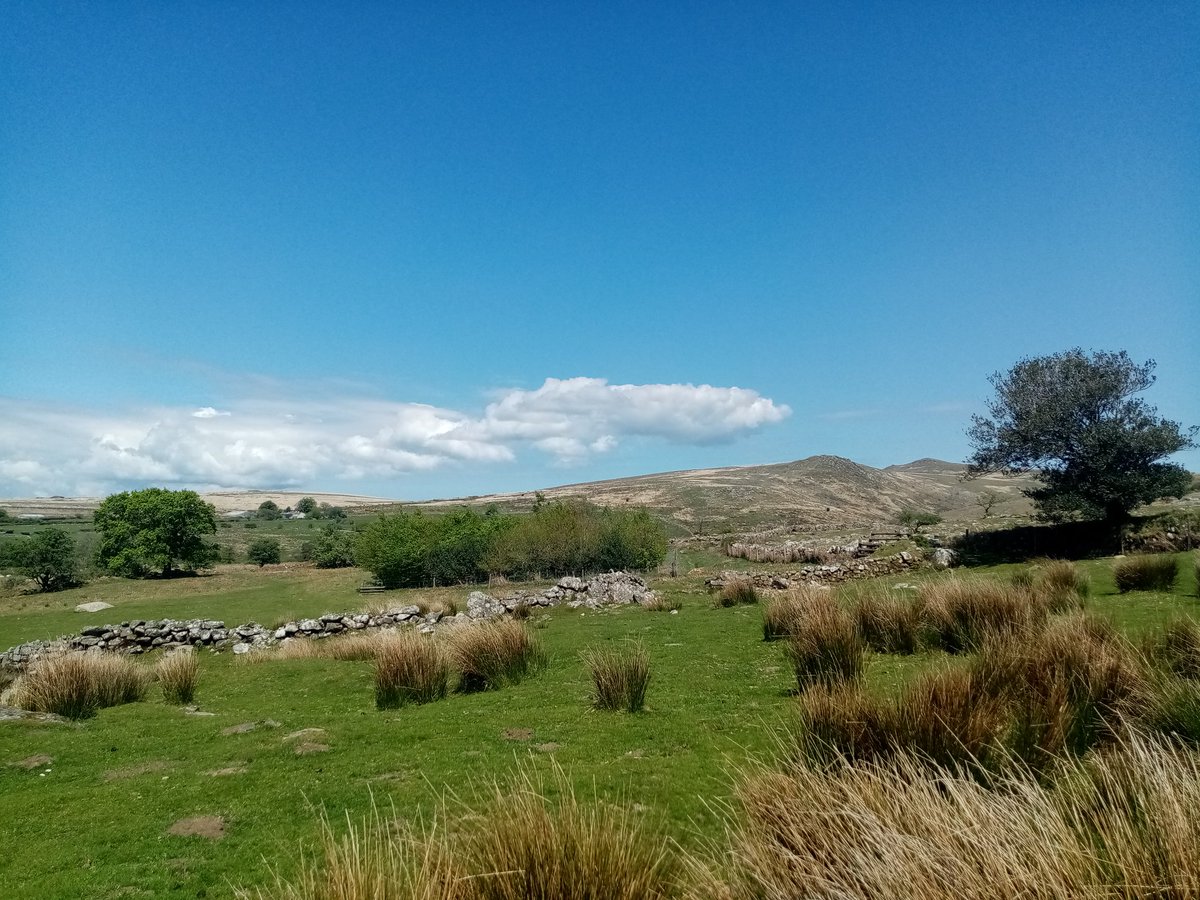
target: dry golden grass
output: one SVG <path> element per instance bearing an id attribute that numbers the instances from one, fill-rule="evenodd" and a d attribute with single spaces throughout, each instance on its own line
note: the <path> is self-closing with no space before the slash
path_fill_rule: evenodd
<path id="1" fill-rule="evenodd" d="M 759 594 L 750 578 L 736 578 L 723 585 L 714 604 L 719 607 L 732 607 L 741 604 L 753 604 L 759 602 Z"/>
<path id="2" fill-rule="evenodd" d="M 458 690 L 468 692 L 497 688 L 510 683 L 515 683 L 544 662 L 544 655 L 534 634 L 524 622 L 510 619 L 476 623 L 455 629 L 449 636 L 449 653 L 459 673 Z"/>
<path id="3" fill-rule="evenodd" d="M 1042 900 L 1200 896 L 1200 819 L 1193 814 L 1200 799 L 1200 773 L 1196 756 L 1131 735 L 1109 753 L 1063 765 L 1057 787 L 1044 785 L 1034 774 L 1019 769 L 989 787 L 955 770 L 934 768 L 914 756 L 898 756 L 885 766 L 844 766 L 831 771 L 798 766 L 781 773 L 761 772 L 746 776 L 738 786 L 727 847 L 712 847 L 707 859 L 722 859 L 721 871 L 709 861 L 693 857 L 690 866 L 697 880 L 688 897 L 751 900 L 809 897 L 866 900 Z"/>
<path id="4" fill-rule="evenodd" d="M 862 591 L 852 597 L 852 606 L 859 630 L 868 646 L 875 651 L 883 653 L 910 654 L 917 652 L 921 646 L 922 624 L 922 602 L 918 599 L 899 596 L 887 589 L 876 588 Z"/>
<path id="5" fill-rule="evenodd" d="M 311 638 L 297 637 L 281 642 L 275 649 L 258 650 L 242 655 L 239 661 L 251 663 L 279 660 L 296 660 L 329 659 L 344 661 L 369 661 L 375 658 L 380 645 L 393 638 L 396 632 L 389 630 L 363 630 L 343 633 L 329 638 Z"/>
<path id="6" fill-rule="evenodd" d="M 1124 593 L 1132 591 L 1171 591 L 1178 576 L 1179 567 L 1176 557 L 1171 554 L 1130 555 L 1116 562 L 1113 568 L 1114 579 L 1119 592 Z"/>
<path id="7" fill-rule="evenodd" d="M 800 585 L 779 596 L 771 597 L 763 606 L 763 639 L 769 641 L 783 638 L 790 634 L 795 625 L 803 616 L 805 611 L 814 604 L 828 601 L 830 594 L 828 589 L 813 585 Z"/>
<path id="8" fill-rule="evenodd" d="M 624 648 L 611 647 L 589 648 L 581 655 L 593 682 L 592 703 L 598 709 L 637 712 L 643 709 L 650 676 L 649 654 L 640 644 Z"/>
<path id="9" fill-rule="evenodd" d="M 814 684 L 832 684 L 859 679 L 863 671 L 866 647 L 853 615 L 845 609 L 830 595 L 814 599 L 800 610 L 796 619 L 791 623 L 784 647 L 785 654 L 795 673 L 798 685 L 802 689 Z"/>
<path id="10" fill-rule="evenodd" d="M 180 704 L 191 703 L 194 698 L 199 671 L 199 658 L 189 647 L 174 650 L 163 655 L 159 660 L 154 670 L 165 701 L 169 703 Z"/>
<path id="11" fill-rule="evenodd" d="M 78 719 L 94 715 L 97 709 L 142 700 L 151 677 L 147 669 L 126 657 L 108 653 L 84 652 L 69 652 L 37 660 L 11 687 L 12 701 L 16 706 L 36 712 L 47 712 Z"/>
<path id="12" fill-rule="evenodd" d="M 1043 559 L 1035 562 L 1035 579 L 1032 588 L 1043 593 L 1049 612 L 1055 613 L 1082 608 L 1090 589 L 1090 584 L 1086 575 L 1082 573 L 1074 563 L 1066 560 Z"/>
<path id="13" fill-rule="evenodd" d="M 1180 617 L 1171 621 L 1160 631 L 1154 632 L 1147 636 L 1143 645 L 1144 652 L 1150 661 L 1168 671 L 1182 678 L 1200 678 L 1200 623 L 1189 617 Z"/>
<path id="14" fill-rule="evenodd" d="M 391 635 L 388 639 L 376 642 L 375 670 L 374 675 L 376 706 L 381 709 L 397 708 L 410 703 L 425 703 L 444 698 L 447 694 L 450 672 L 446 652 L 440 642 L 415 630 L 408 630 Z"/>
<path id="15" fill-rule="evenodd" d="M 988 579 L 951 578 L 927 583 L 920 589 L 920 599 L 923 604 L 922 615 L 928 641 L 952 654 L 976 651 L 987 639 L 1000 636 L 1030 633 L 1043 626 L 1048 614 L 1046 599 L 1041 592 Z"/>

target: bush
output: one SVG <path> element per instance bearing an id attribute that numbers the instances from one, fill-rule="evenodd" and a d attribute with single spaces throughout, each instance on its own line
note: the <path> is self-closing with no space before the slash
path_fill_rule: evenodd
<path id="1" fill-rule="evenodd" d="M 922 606 L 920 602 L 904 597 L 898 597 L 892 591 L 872 590 L 860 594 L 853 599 L 853 610 L 859 630 L 868 646 L 873 650 L 883 653 L 912 654 L 920 650 L 922 627 Z"/>
<path id="2" fill-rule="evenodd" d="M 355 533 L 347 529 L 339 529 L 332 526 L 327 526 L 322 529 L 314 542 L 309 557 L 317 568 L 335 568 L 350 567 L 355 565 L 354 549 L 356 537 Z"/>
<path id="3" fill-rule="evenodd" d="M 510 619 L 478 623 L 458 628 L 451 634 L 449 644 L 450 654 L 459 672 L 458 691 L 469 692 L 499 688 L 506 684 L 516 683 L 544 662 L 544 657 L 536 639 L 525 623 Z"/>
<path id="4" fill-rule="evenodd" d="M 447 694 L 449 679 L 449 666 L 445 652 L 439 642 L 414 630 L 408 629 L 377 643 L 375 661 L 375 697 L 377 709 L 397 708 L 410 703 L 426 703 L 444 698 Z"/>
<path id="5" fill-rule="evenodd" d="M 794 671 L 799 687 L 803 689 L 813 684 L 834 684 L 839 682 L 856 680 L 862 674 L 866 646 L 852 615 L 830 597 L 807 604 L 792 625 L 784 648 L 786 656 Z"/>
<path id="6" fill-rule="evenodd" d="M 42 592 L 51 592 L 73 587 L 80 583 L 78 554 L 75 541 L 66 530 L 55 527 L 47 527 L 34 532 L 28 539 L 10 543 L 0 566 L 14 569 L 37 584 Z"/>
<path id="7" fill-rule="evenodd" d="M 36 661 L 25 674 L 19 677 L 12 687 L 13 701 L 16 706 L 36 712 L 48 712 L 74 719 L 91 717 L 101 708 L 142 700 L 149 680 L 147 671 L 126 658 L 104 653 L 84 652 L 68 652 L 61 655 L 46 657 Z"/>
<path id="8" fill-rule="evenodd" d="M 1113 571 L 1118 591 L 1123 594 L 1132 591 L 1171 591 L 1178 575 L 1178 566 L 1176 558 L 1168 553 L 1154 555 L 1133 555 L 1118 561 L 1114 566 Z"/>
<path id="9" fill-rule="evenodd" d="M 611 647 L 587 649 L 583 654 L 583 660 L 590 673 L 594 687 L 592 702 L 597 709 L 608 710 L 626 709 L 629 713 L 642 711 L 650 677 L 649 656 L 643 646 L 636 645 L 624 650 Z"/>
<path id="10" fill-rule="evenodd" d="M 190 648 L 181 648 L 162 655 L 155 668 L 155 674 L 160 685 L 164 700 L 169 703 L 180 704 L 191 703 L 194 698 L 199 669 L 198 657 Z"/>
<path id="11" fill-rule="evenodd" d="M 753 604 L 759 602 L 759 596 L 751 578 L 738 578 L 729 581 L 722 586 L 717 599 L 717 606 L 727 608 L 742 604 Z"/>
<path id="12" fill-rule="evenodd" d="M 247 551 L 247 557 L 250 562 L 255 563 L 261 568 L 267 564 L 278 564 L 281 560 L 282 553 L 279 541 L 272 538 L 259 538 L 249 544 Z"/>
<path id="13" fill-rule="evenodd" d="M 920 591 L 920 599 L 923 604 L 922 616 L 927 638 L 933 645 L 950 653 L 964 653 L 977 649 L 990 637 L 1026 633 L 1036 630 L 1044 623 L 1047 615 L 1046 601 L 1035 591 L 1029 591 L 984 579 L 971 580 L 953 578 L 925 584 Z"/>

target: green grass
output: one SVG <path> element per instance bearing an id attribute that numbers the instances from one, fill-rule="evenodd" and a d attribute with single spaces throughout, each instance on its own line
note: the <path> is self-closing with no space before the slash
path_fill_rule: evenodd
<path id="1" fill-rule="evenodd" d="M 654 586 L 683 603 L 677 616 L 624 607 L 613 611 L 551 610 L 535 631 L 548 656 L 545 668 L 502 690 L 450 695 L 438 703 L 377 711 L 371 662 L 293 659 L 249 666 L 226 654 L 201 653 L 202 683 L 196 702 L 213 716 L 194 716 L 151 691 L 142 702 L 105 709 L 79 726 L 0 722 L 0 879 L 6 897 L 229 897 L 234 888 L 271 884 L 264 857 L 295 874 L 301 842 L 310 847 L 319 839 L 319 809 L 325 809 L 337 829 L 347 813 L 359 820 L 376 804 L 406 817 L 434 811 L 442 788 L 506 778 L 522 766 L 547 774 L 560 765 L 581 796 L 637 802 L 662 819 L 671 836 L 689 848 L 720 835 L 721 821 L 711 802 L 730 796 L 733 773 L 748 756 L 769 757 L 777 747 L 771 731 L 793 714 L 795 679 L 778 643 L 763 642 L 761 610 L 751 605 L 714 610 L 699 575 L 654 581 Z M 0 644 L 7 645 L 121 619 L 201 616 L 264 623 L 364 605 L 354 588 L 366 578 L 360 571 L 229 567 L 209 577 L 152 582 L 103 580 L 57 595 L 0 599 Z M 1200 617 L 1192 566 L 1185 568 L 1173 592 L 1116 593 L 1109 560 L 1080 562 L 1092 585 L 1086 608 L 1136 638 L 1178 616 Z M 591 681 L 580 656 L 585 647 L 625 647 L 630 638 L 643 644 L 653 661 L 653 684 L 642 714 L 613 716 L 590 708 Z M 868 654 L 863 687 L 882 696 L 897 695 L 919 674 L 949 659 L 939 651 L 907 656 Z M 205 814 L 224 816 L 227 834 L 219 841 L 165 835 L 174 820 Z M 388 593 L 386 600 L 465 598 L 464 588 Z M 74 613 L 75 603 L 102 598 L 117 608 L 93 615 Z M 54 762 L 28 769 L 12 764 L 44 753 Z M 329 750 L 299 756 L 294 748 L 306 740 Z M 257 722 L 247 733 L 221 735 L 223 728 Z M 283 740 L 301 729 L 323 729 L 312 736 Z M 880 584 L 915 580 L 910 572 Z M 990 570 L 1008 579 L 1012 566 Z"/>

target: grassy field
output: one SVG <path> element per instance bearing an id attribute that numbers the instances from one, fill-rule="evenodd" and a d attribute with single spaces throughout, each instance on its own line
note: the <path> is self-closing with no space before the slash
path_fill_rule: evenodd
<path id="1" fill-rule="evenodd" d="M 722 820 L 711 804 L 729 796 L 734 777 L 750 758 L 771 756 L 778 726 L 791 719 L 795 681 L 777 644 L 763 643 L 759 607 L 714 608 L 699 573 L 676 579 L 655 579 L 654 586 L 683 604 L 677 615 L 626 607 L 600 612 L 556 609 L 534 622 L 549 659 L 546 669 L 514 686 L 393 711 L 375 710 L 370 663 L 321 660 L 274 660 L 250 664 L 226 654 L 203 654 L 196 711 L 165 704 L 153 690 L 145 702 L 110 708 L 77 725 L 0 721 L 0 883 L 5 897 L 227 897 L 235 888 L 269 884 L 268 861 L 287 875 L 297 867 L 300 845 L 315 842 L 321 809 L 336 821 L 365 814 L 375 805 L 408 819 L 430 814 L 444 791 L 468 794 L 473 785 L 524 769 L 547 773 L 560 765 L 580 796 L 626 803 L 688 848 L 718 837 Z M 146 618 L 198 616 L 265 623 L 361 607 L 363 572 L 287 567 L 228 566 L 198 578 L 143 582 L 103 579 L 61 594 L 0 599 L 0 646 L 75 631 L 88 624 Z M 1180 614 L 1200 618 L 1191 562 L 1172 593 L 1116 594 L 1110 559 L 1080 563 L 1092 582 L 1088 607 L 1134 637 Z M 652 676 L 644 713 L 601 713 L 590 708 L 582 652 L 590 647 L 625 644 L 633 639 L 649 651 Z M 912 656 L 869 656 L 866 677 L 870 688 L 891 693 L 942 655 L 926 652 Z M 225 828 L 220 839 L 168 834 L 177 819 L 219 815 Z M 468 588 L 391 592 L 396 603 L 464 597 Z M 91 616 L 72 611 L 77 602 L 102 598 L 116 607 Z M 1017 566 L 986 570 L 1006 579 Z"/>

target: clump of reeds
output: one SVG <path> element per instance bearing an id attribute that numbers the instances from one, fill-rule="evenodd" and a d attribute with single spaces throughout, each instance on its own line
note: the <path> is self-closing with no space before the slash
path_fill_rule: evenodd
<path id="1" fill-rule="evenodd" d="M 853 615 L 829 595 L 806 604 L 790 627 L 784 646 L 785 654 L 794 671 L 799 687 L 803 689 L 813 684 L 831 684 L 855 680 L 861 676 L 864 665 L 866 646 Z"/>
<path id="2" fill-rule="evenodd" d="M 829 590 L 823 587 L 814 585 L 801 585 L 790 589 L 786 594 L 770 597 L 762 607 L 764 640 L 771 641 L 786 637 L 803 615 L 805 610 L 813 604 L 828 600 Z"/>
<path id="3" fill-rule="evenodd" d="M 565 776 L 558 772 L 550 789 L 529 775 L 477 792 L 472 807 L 456 815 L 453 807 L 443 803 L 439 818 L 423 829 L 376 813 L 361 823 L 349 823 L 344 835 L 338 836 L 326 820 L 322 824 L 322 845 L 318 858 L 303 860 L 300 877 L 290 883 L 277 874 L 274 887 L 239 892 L 237 896 L 294 900 L 512 900 L 574 898 L 593 900 L 663 900 L 676 895 L 678 861 L 670 843 L 630 809 L 593 800 L 581 803 Z"/>
<path id="4" fill-rule="evenodd" d="M 860 633 L 868 646 L 873 650 L 883 653 L 912 654 L 920 650 L 922 635 L 922 604 L 920 600 L 898 596 L 893 592 L 879 589 L 864 591 L 853 598 L 853 609 Z"/>
<path id="5" fill-rule="evenodd" d="M 1182 678 L 1200 678 L 1200 623 L 1189 617 L 1181 617 L 1172 620 L 1160 630 L 1150 633 L 1144 640 L 1143 648 L 1147 658 L 1155 665 Z"/>
<path id="6" fill-rule="evenodd" d="M 724 878 L 711 863 L 693 862 L 698 883 L 687 896 L 748 900 L 791 897 L 856 898 L 860 900 L 983 900 L 1125 897 L 1193 897 L 1200 893 L 1200 819 L 1193 814 L 1200 800 L 1200 764 L 1193 754 L 1131 735 L 1109 752 L 1063 763 L 1056 785 L 1048 785 L 1035 773 L 1018 768 L 990 785 L 956 769 L 934 767 L 914 756 L 898 756 L 885 766 L 845 766 L 832 770 L 796 765 L 783 772 L 754 772 L 740 780 L 725 846 L 710 855 L 725 857 Z"/>
<path id="7" fill-rule="evenodd" d="M 155 675 L 159 683 L 164 700 L 169 703 L 180 704 L 191 703 L 194 698 L 199 671 L 199 659 L 191 647 L 177 649 L 163 655 L 155 666 Z"/>
<path id="8" fill-rule="evenodd" d="M 648 611 L 659 612 L 664 612 L 675 611 L 681 609 L 683 604 L 681 599 L 677 597 L 668 598 L 661 593 L 655 593 L 649 600 L 642 604 L 642 608 Z"/>
<path id="9" fill-rule="evenodd" d="M 583 660 L 593 682 L 592 704 L 598 709 L 637 712 L 643 709 L 650 676 L 649 653 L 640 645 L 633 645 L 627 648 L 606 647 L 590 648 L 583 653 Z"/>
<path id="10" fill-rule="evenodd" d="M 447 656 L 440 642 L 415 630 L 407 630 L 390 635 L 386 639 L 376 642 L 374 676 L 376 706 L 380 709 L 398 708 L 410 703 L 420 704 L 442 699 L 447 695 L 450 674 Z"/>
<path id="11" fill-rule="evenodd" d="M 987 638 L 1033 632 L 1045 622 L 1048 612 L 1045 600 L 1038 591 L 1023 589 L 992 580 L 953 578 L 925 584 L 921 589 L 922 615 L 927 639 L 934 645 L 950 653 L 970 652 L 979 648 Z"/>
<path id="12" fill-rule="evenodd" d="M 294 637 L 281 642 L 276 649 L 248 653 L 240 657 L 247 662 L 257 662 L 273 660 L 295 660 L 328 659 L 343 661 L 369 661 L 375 658 L 380 643 L 389 640 L 393 631 L 363 631 L 347 632 L 326 638 Z"/>
<path id="13" fill-rule="evenodd" d="M 1143 555 L 1132 555 L 1118 561 L 1112 569 L 1118 591 L 1122 593 L 1133 591 L 1171 591 L 1178 576 L 1178 566 L 1176 556 L 1169 554 L 1147 554 Z"/>
<path id="14" fill-rule="evenodd" d="M 536 638 L 524 622 L 508 619 L 476 623 L 456 629 L 449 638 L 450 655 L 459 673 L 458 691 L 469 692 L 491 689 L 517 682 L 544 661 L 544 656 Z"/>
<path id="15" fill-rule="evenodd" d="M 70 652 L 38 659 L 12 686 L 11 693 L 14 705 L 36 712 L 48 712 L 75 719 L 90 717 L 100 708 L 139 701 L 143 698 L 150 679 L 148 670 L 127 658 L 110 653 L 82 652 Z"/>
<path id="16" fill-rule="evenodd" d="M 1041 591 L 1044 595 L 1049 611 L 1055 613 L 1082 608 L 1090 589 L 1090 582 L 1086 575 L 1071 561 L 1047 559 L 1037 562 L 1037 575 L 1034 588 Z"/>
<path id="17" fill-rule="evenodd" d="M 736 578 L 724 584 L 719 592 L 716 602 L 717 606 L 727 608 L 743 604 L 753 604 L 759 602 L 759 595 L 751 578 Z"/>

